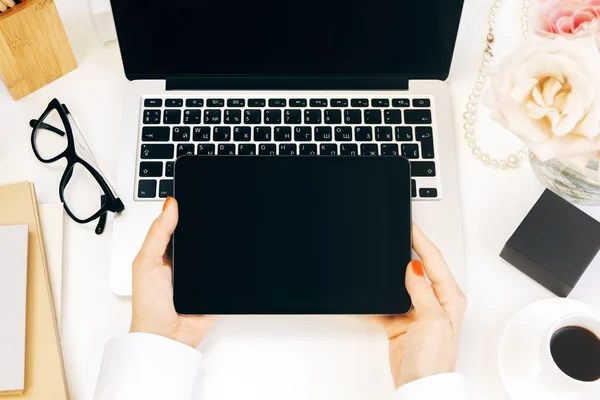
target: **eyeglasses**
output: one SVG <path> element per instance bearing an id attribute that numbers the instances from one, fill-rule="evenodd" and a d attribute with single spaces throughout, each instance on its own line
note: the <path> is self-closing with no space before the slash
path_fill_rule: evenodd
<path id="1" fill-rule="evenodd" d="M 67 163 L 59 185 L 59 196 L 66 212 L 77 223 L 84 224 L 99 219 L 95 231 L 99 236 L 104 231 L 108 212 L 119 213 L 125 209 L 124 205 L 98 166 L 85 137 L 78 124 L 65 105 L 60 103 L 57 99 L 53 99 L 39 119 L 29 121 L 32 128 L 31 143 L 34 154 L 42 163 L 50 164 L 65 158 Z M 72 128 L 71 121 L 78 131 L 77 138 Z M 80 153 L 75 150 L 79 147 Z"/>

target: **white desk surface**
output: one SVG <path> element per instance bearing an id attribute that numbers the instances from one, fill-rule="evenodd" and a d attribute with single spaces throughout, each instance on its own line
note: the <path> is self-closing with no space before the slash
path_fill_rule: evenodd
<path id="1" fill-rule="evenodd" d="M 349 321 L 345 318 L 324 320 L 321 329 L 318 323 L 287 319 L 280 320 L 230 321 L 211 339 L 206 352 L 208 367 L 205 394 L 209 400 L 241 398 L 281 399 L 285 388 L 293 385 L 294 394 L 286 393 L 285 398 L 388 399 L 392 389 L 388 371 L 385 340 L 367 340 L 380 332 L 360 321 Z M 462 138 L 462 131 L 457 129 L 460 174 L 469 272 L 469 306 L 464 330 L 459 369 L 466 377 L 474 398 L 507 400 L 498 374 L 496 351 L 504 326 L 515 312 L 530 303 L 553 295 L 501 260 L 498 255 L 504 244 L 543 190 L 528 167 L 512 171 L 496 171 L 482 166 L 471 157 Z M 88 0 L 55 0 L 80 65 L 77 70 L 20 101 L 14 102 L 0 84 L 0 184 L 26 180 L 34 181 L 40 202 L 58 202 L 57 188 L 62 168 L 40 164 L 31 153 L 29 119 L 38 117 L 52 98 L 57 97 L 66 104 L 84 127 L 100 165 L 114 180 L 116 176 L 119 127 L 123 89 L 126 83 L 116 42 L 103 45 L 95 33 Z M 110 232 L 96 237 L 92 225 L 81 226 L 69 221 L 65 226 L 62 339 L 66 370 L 73 400 L 92 399 L 105 341 L 129 329 L 130 301 L 111 294 L 108 284 Z M 462 126 L 461 116 L 478 67 L 487 27 L 487 11 L 493 0 L 467 0 L 450 81 L 455 105 L 456 127 Z M 482 148 L 496 148 L 499 156 L 518 148 L 518 142 L 487 118 L 488 112 L 482 112 L 479 124 Z M 521 0 L 509 0 L 498 30 L 501 53 L 514 49 L 520 41 L 518 25 Z M 594 285 L 600 278 L 600 263 L 595 262 L 571 296 L 600 306 L 600 295 L 595 294 Z M 351 332 L 340 331 L 340 327 L 356 328 Z"/>

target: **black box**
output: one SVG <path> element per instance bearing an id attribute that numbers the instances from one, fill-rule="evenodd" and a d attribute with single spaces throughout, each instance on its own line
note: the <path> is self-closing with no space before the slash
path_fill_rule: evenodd
<path id="1" fill-rule="evenodd" d="M 567 201 L 550 191 L 546 190 L 507 243 L 499 256 L 557 295 L 564 297 L 568 296 L 600 249 L 600 223 Z"/>

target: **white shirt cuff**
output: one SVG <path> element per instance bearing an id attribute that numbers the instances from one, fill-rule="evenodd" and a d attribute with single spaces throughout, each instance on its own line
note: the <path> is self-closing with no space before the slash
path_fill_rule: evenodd
<path id="1" fill-rule="evenodd" d="M 133 333 L 114 338 L 107 343 L 104 354 L 94 400 L 138 400 L 190 399 L 202 365 L 202 357 L 200 352 L 188 346 L 161 336 L 142 333 Z"/>
<path id="2" fill-rule="evenodd" d="M 407 384 L 397 389 L 394 396 L 393 400 L 435 400 L 439 399 L 448 400 L 467 400 L 463 378 L 459 373 L 445 373 L 431 376 L 420 379 Z"/>

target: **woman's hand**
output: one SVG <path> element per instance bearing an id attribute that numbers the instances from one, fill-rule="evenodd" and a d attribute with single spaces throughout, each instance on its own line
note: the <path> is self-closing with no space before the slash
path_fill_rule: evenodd
<path id="1" fill-rule="evenodd" d="M 130 332 L 140 332 L 160 335 L 195 348 L 201 343 L 213 325 L 213 319 L 208 317 L 200 316 L 187 317 L 178 315 L 175 310 L 173 300 L 171 261 L 167 251 L 170 240 L 178 221 L 178 205 L 174 198 L 168 197 L 164 204 L 162 214 L 153 222 L 141 249 L 133 263 L 133 278 L 132 319 Z"/>
<path id="2" fill-rule="evenodd" d="M 461 327 L 466 306 L 466 298 L 453 277 L 449 268 L 438 249 L 423 233 L 417 226 L 413 223 L 413 247 L 423 262 L 416 260 L 410 263 L 406 272 L 406 286 L 412 299 L 413 309 L 409 314 L 403 316 L 375 317 L 376 321 L 385 328 L 389 339 L 390 365 L 396 388 L 421 378 L 441 373 L 454 372 L 456 361 Z M 432 283 L 430 285 L 425 277 L 425 273 Z"/>

